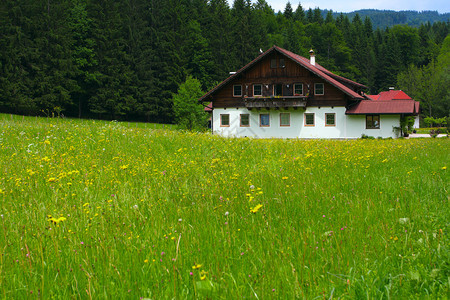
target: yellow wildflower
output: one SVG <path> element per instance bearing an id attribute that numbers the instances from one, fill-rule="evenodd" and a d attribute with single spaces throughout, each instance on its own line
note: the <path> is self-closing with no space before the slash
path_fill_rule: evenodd
<path id="1" fill-rule="evenodd" d="M 206 276 L 207 272 L 203 270 L 202 270 L 200 274 L 200 278 L 201 280 L 205 280 L 206 278 Z"/>
<path id="2" fill-rule="evenodd" d="M 261 204 L 256 205 L 253 209 L 252 207 L 250 210 L 250 212 L 254 213 L 258 212 L 259 209 L 262 208 L 263 205 Z"/>
<path id="3" fill-rule="evenodd" d="M 55 218 L 50 216 L 49 217 L 49 221 L 55 224 L 59 224 L 59 223 L 64 221 L 67 219 L 64 217 Z"/>
<path id="4" fill-rule="evenodd" d="M 196 264 L 191 268 L 196 269 L 198 269 L 202 267 L 202 265 L 200 264 Z"/>

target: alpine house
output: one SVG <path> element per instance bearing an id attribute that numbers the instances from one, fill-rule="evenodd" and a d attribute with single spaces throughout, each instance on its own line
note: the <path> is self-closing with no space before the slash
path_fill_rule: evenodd
<path id="1" fill-rule="evenodd" d="M 316 63 L 314 52 L 310 51 L 310 60 L 276 46 L 274 46 L 236 72 L 232 72 L 228 78 L 201 97 L 199 101 L 209 103 L 208 107 L 212 112 L 211 127 L 213 133 L 225 136 L 269 138 L 358 138 L 364 135 L 387 138 L 399 136 L 400 119 L 407 116 L 417 116 L 419 111 L 419 103 L 407 96 L 404 92 L 391 90 L 376 96 L 365 95 L 363 91 L 366 86 L 335 74 Z"/>

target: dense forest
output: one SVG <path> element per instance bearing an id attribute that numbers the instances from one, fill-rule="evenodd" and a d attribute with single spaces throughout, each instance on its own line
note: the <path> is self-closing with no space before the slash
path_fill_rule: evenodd
<path id="1" fill-rule="evenodd" d="M 430 99 L 419 90 L 411 91 L 413 96 L 424 102 L 424 110 L 429 115 L 448 116 L 448 85 L 450 77 L 447 58 L 450 52 L 449 22 L 425 23 L 416 28 L 400 24 L 389 28 L 375 28 L 369 18 L 355 14 L 351 19 L 342 13 L 334 17 L 330 10 L 324 17 L 319 8 L 306 10 L 300 5 L 294 10 L 288 1 L 283 12 L 277 13 L 264 1 L 235 0 L 230 8 L 227 0 L 122 0 L 118 1 L 68 0 L 7 0 L 0 2 L 0 112 L 33 115 L 62 114 L 73 117 L 173 122 L 172 96 L 189 75 L 200 80 L 203 90 L 207 90 L 256 57 L 261 49 L 266 50 L 274 44 L 305 56 L 312 47 L 317 54 L 318 63 L 336 73 L 364 84 L 372 89 L 367 93 L 377 93 L 391 86 L 418 88 L 411 80 L 427 80 L 429 72 L 439 72 L 437 98 Z"/>

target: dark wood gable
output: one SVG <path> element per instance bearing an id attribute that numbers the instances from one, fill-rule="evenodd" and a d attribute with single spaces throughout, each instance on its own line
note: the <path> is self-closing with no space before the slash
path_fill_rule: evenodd
<path id="1" fill-rule="evenodd" d="M 318 106 L 345 106 L 349 97 L 342 91 L 289 57 L 278 51 L 272 51 L 247 68 L 243 70 L 204 100 L 211 101 L 214 108 L 248 107 L 249 108 L 266 108 Z M 315 95 L 314 88 L 316 83 L 323 84 L 324 95 Z M 233 96 L 233 85 L 240 85 L 242 88 L 242 96 Z M 294 88 L 294 84 L 303 85 L 302 94 L 295 94 Z M 257 91 L 261 90 L 261 95 L 254 95 L 253 90 L 255 85 L 260 85 Z"/>

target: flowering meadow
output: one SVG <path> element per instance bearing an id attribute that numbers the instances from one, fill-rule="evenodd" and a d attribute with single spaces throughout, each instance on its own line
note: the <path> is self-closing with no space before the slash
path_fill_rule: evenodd
<path id="1" fill-rule="evenodd" d="M 416 298 L 446 298 L 449 292 L 450 261 L 449 248 L 449 139 L 347 140 L 270 140 L 221 138 L 213 135 L 157 128 L 151 125 L 96 121 L 35 118 L 0 115 L 0 297 L 9 299 L 38 298 L 103 298 L 162 299 L 209 298 L 213 299 Z"/>

